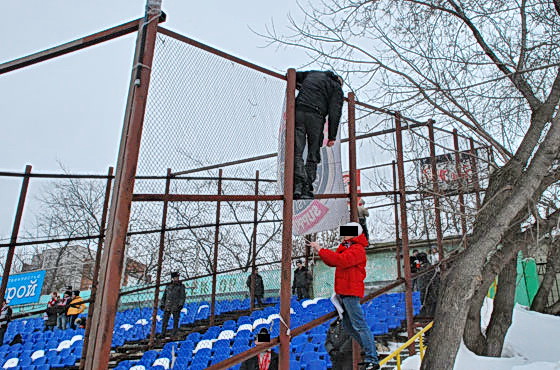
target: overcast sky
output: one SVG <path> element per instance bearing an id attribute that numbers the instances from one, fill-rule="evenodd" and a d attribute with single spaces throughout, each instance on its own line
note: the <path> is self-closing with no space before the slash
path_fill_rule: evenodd
<path id="1" fill-rule="evenodd" d="M 126 100 L 135 39 L 135 34 L 0 76 L 0 171 L 23 171 L 26 164 L 31 164 L 35 172 L 60 172 L 60 162 L 70 171 L 76 173 L 106 173 L 108 166 L 115 165 Z M 279 72 L 305 64 L 308 60 L 303 53 L 292 50 L 263 48 L 265 41 L 251 31 L 249 27 L 261 31 L 273 20 L 278 30 L 285 29 L 288 13 L 299 14 L 295 0 L 273 1 L 252 0 L 195 2 L 182 0 L 163 0 L 163 9 L 167 14 L 165 27 Z M 5 18 L 0 24 L 0 64 L 140 17 L 144 13 L 145 0 L 89 1 L 63 0 L 27 0 L 1 3 Z M 0 237 L 5 238 L 10 235 L 21 179 L 0 178 Z M 30 189 L 32 197 L 37 195 L 40 184 L 34 180 Z"/>

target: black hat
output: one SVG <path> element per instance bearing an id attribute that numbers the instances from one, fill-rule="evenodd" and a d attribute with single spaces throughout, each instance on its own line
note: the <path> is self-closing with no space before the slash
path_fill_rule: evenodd
<path id="1" fill-rule="evenodd" d="M 302 260 L 300 259 L 299 258 L 296 262 L 296 264 L 303 264 Z"/>
<path id="2" fill-rule="evenodd" d="M 171 272 L 171 278 L 179 277 L 179 272 Z"/>
<path id="3" fill-rule="evenodd" d="M 78 290 L 74 290 L 73 293 L 75 296 L 79 296 L 80 295 L 80 291 Z"/>

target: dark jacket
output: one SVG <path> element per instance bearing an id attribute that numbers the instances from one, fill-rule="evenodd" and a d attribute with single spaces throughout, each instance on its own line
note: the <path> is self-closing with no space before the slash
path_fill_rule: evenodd
<path id="1" fill-rule="evenodd" d="M 166 288 L 163 295 L 160 306 L 164 311 L 175 312 L 179 311 L 183 308 L 186 298 L 185 287 L 182 283 L 178 282 L 169 284 Z"/>
<path id="2" fill-rule="evenodd" d="M 302 268 L 298 268 L 294 271 L 293 288 L 308 288 L 311 283 L 312 279 L 310 271 L 304 266 L 300 267 Z"/>
<path id="3" fill-rule="evenodd" d="M 46 314 L 47 318 L 45 321 L 45 325 L 48 326 L 56 326 L 57 324 L 57 319 L 58 313 L 57 306 L 58 300 L 55 299 L 48 302 L 47 307 L 45 314 Z"/>
<path id="4" fill-rule="evenodd" d="M 12 314 L 12 308 L 8 306 L 5 307 L 1 309 L 0 310 L 0 328 L 7 328 L 8 324 L 11 320 Z"/>
<path id="5" fill-rule="evenodd" d="M 425 267 L 430 265 L 427 254 L 423 252 L 419 252 L 416 256 L 412 255 L 411 257 L 410 255 L 411 273 L 415 273 L 421 270 Z"/>
<path id="6" fill-rule="evenodd" d="M 264 286 L 263 281 L 261 276 L 257 273 L 256 275 L 255 286 L 255 293 L 254 291 L 255 296 L 263 296 L 264 294 Z M 247 278 L 246 285 L 248 288 L 250 292 L 251 289 L 251 277 L 254 275 L 252 274 Z"/>
<path id="7" fill-rule="evenodd" d="M 328 114 L 328 121 L 329 125 L 328 132 L 328 140 L 336 140 L 336 137 L 340 120 L 344 97 L 338 78 L 332 71 L 306 71 L 306 72 L 296 72 L 296 83 L 300 90 L 296 98 L 296 107 L 303 107 L 315 111 L 325 118 Z"/>
<path id="8" fill-rule="evenodd" d="M 62 297 L 58 302 L 55 307 L 58 315 L 66 315 L 71 301 L 71 297 Z"/>
<path id="9" fill-rule="evenodd" d="M 336 252 L 324 248 L 319 251 L 320 258 L 329 266 L 336 267 L 335 274 L 335 292 L 340 295 L 348 295 L 352 296 L 363 297 L 364 293 L 364 280 L 366 276 L 366 271 L 365 269 L 367 260 L 366 256 L 365 247 L 370 244 L 363 233 L 360 235 L 340 244 Z"/>
<path id="10" fill-rule="evenodd" d="M 239 370 L 259 370 L 258 359 L 257 355 L 243 362 Z M 278 354 L 277 354 L 273 351 L 271 351 L 271 359 L 269 367 L 269 370 L 277 370 L 278 368 Z"/>
<path id="11" fill-rule="evenodd" d="M 327 337 L 325 343 L 325 348 L 329 354 L 332 364 L 333 362 L 332 370 L 344 370 L 352 368 L 352 337 L 346 332 L 340 319 L 336 319 L 330 326 L 327 332 Z"/>

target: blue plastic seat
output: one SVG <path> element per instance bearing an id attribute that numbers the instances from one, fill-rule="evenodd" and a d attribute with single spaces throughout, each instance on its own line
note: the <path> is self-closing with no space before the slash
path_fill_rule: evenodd
<path id="1" fill-rule="evenodd" d="M 316 360 L 320 360 L 319 354 L 316 352 L 304 352 L 301 357 L 300 360 L 301 363 L 305 363 L 306 364 L 312 361 Z"/>
<path id="2" fill-rule="evenodd" d="M 307 363 L 306 370 L 323 370 L 327 368 L 327 365 L 325 361 L 321 360 L 314 360 Z"/>

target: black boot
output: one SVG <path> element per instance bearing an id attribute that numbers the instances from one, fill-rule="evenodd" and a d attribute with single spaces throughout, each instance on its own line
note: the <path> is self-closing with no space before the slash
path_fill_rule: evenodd
<path id="1" fill-rule="evenodd" d="M 314 199 L 313 188 L 313 187 L 309 185 L 305 185 L 302 192 L 301 199 Z"/>
<path id="2" fill-rule="evenodd" d="M 304 187 L 303 186 L 301 183 L 296 183 L 294 186 L 294 192 L 293 197 L 294 199 L 298 199 L 302 198 L 303 190 Z"/>

